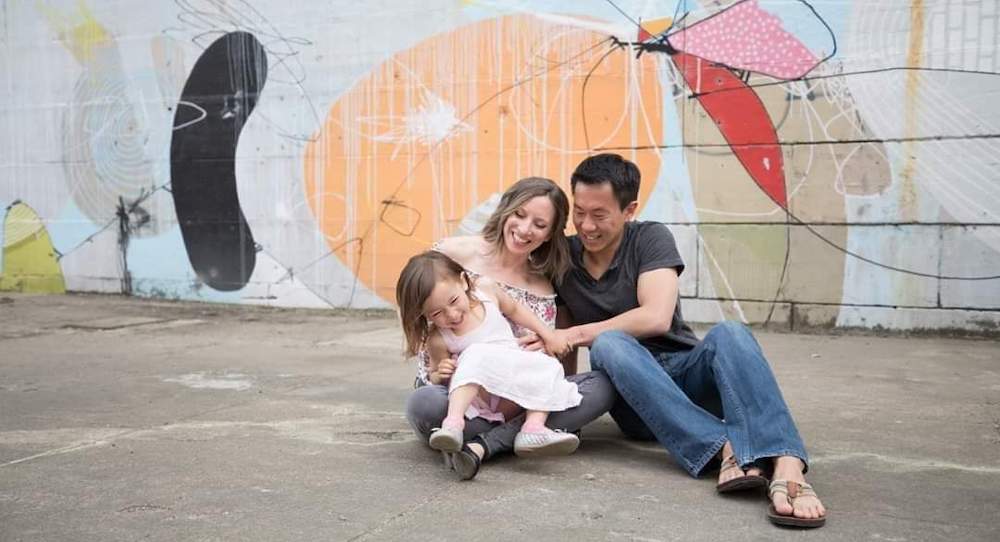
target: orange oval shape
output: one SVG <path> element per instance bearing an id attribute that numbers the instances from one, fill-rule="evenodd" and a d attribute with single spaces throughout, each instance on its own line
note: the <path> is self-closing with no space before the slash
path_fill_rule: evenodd
<path id="1" fill-rule="evenodd" d="M 434 240 L 448 235 L 466 214 L 490 196 L 525 176 L 544 176 L 557 181 L 568 193 L 570 173 L 593 147 L 636 148 L 625 156 L 637 163 L 645 180 L 639 198 L 644 203 L 659 173 L 663 99 L 657 73 L 658 59 L 649 54 L 636 59 L 629 49 L 614 49 L 606 35 L 521 14 L 472 24 L 426 40 L 382 63 L 333 104 L 319 136 L 307 146 L 305 157 L 305 187 L 307 199 L 332 251 L 362 282 L 391 303 L 398 273 L 410 256 L 428 248 Z"/>

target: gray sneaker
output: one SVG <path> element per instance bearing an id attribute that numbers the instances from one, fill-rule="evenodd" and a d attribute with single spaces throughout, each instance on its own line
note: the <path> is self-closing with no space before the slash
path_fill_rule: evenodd
<path id="1" fill-rule="evenodd" d="M 429 445 L 431 448 L 445 452 L 457 452 L 461 449 L 463 442 L 463 430 L 455 428 L 445 427 L 436 429 L 431 434 L 429 440 Z"/>
<path id="2" fill-rule="evenodd" d="M 544 457 L 570 455 L 579 447 L 579 438 L 575 435 L 559 431 L 548 431 L 537 433 L 520 432 L 516 435 L 514 443 L 514 453 L 520 457 Z"/>

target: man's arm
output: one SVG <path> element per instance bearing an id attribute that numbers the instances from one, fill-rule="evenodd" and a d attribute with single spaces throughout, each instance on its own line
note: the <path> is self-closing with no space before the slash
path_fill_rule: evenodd
<path id="1" fill-rule="evenodd" d="M 604 331 L 619 330 L 638 338 L 664 334 L 670 329 L 678 297 L 678 274 L 674 268 L 659 268 L 644 272 L 639 277 L 637 283 L 637 297 L 639 306 L 607 320 L 571 327 L 568 331 L 571 344 L 575 346 L 590 345 L 597 336 Z"/>

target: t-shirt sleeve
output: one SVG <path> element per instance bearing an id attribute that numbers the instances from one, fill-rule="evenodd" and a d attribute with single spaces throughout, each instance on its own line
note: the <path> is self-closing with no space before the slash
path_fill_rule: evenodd
<path id="1" fill-rule="evenodd" d="M 639 274 L 652 270 L 666 268 L 674 268 L 680 276 L 685 266 L 676 245 L 673 235 L 665 225 L 654 223 L 646 225 L 640 232 L 640 236 L 638 240 L 638 270 Z"/>

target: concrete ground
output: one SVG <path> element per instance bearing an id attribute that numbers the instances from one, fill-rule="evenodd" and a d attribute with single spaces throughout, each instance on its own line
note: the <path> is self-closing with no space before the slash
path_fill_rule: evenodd
<path id="1" fill-rule="evenodd" d="M 581 450 L 567 458 L 528 461 L 506 456 L 486 464 L 475 481 L 461 483 L 441 468 L 440 459 L 413 436 L 401 412 L 413 380 L 413 366 L 400 360 L 401 337 L 390 314 L 287 310 L 149 301 L 108 296 L 33 296 L 0 294 L 0 540 L 525 540 L 999 540 L 1000 532 L 1000 341 L 758 333 L 813 457 L 810 478 L 831 511 L 827 527 L 809 532 L 781 530 L 767 523 L 763 496 L 718 497 L 712 479 L 691 480 L 658 445 L 626 441 L 607 415 L 585 429 Z"/>

